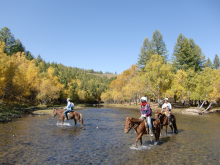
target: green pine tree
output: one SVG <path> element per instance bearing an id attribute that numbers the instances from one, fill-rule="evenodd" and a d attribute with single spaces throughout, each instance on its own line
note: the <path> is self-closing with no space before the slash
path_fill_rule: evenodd
<path id="1" fill-rule="evenodd" d="M 220 61 L 218 55 L 216 54 L 214 59 L 213 64 L 214 69 L 219 69 L 220 67 Z"/>
<path id="2" fill-rule="evenodd" d="M 175 45 L 173 55 L 172 54 L 173 65 L 175 69 L 176 70 L 177 70 L 181 69 L 187 71 L 188 69 L 192 69 L 195 71 L 200 71 L 203 69 L 205 61 L 205 56 L 202 52 L 201 48 L 197 45 L 195 44 L 193 39 L 187 39 L 184 35 L 180 34 L 177 39 L 177 43 Z"/>
<path id="3" fill-rule="evenodd" d="M 204 65 L 206 67 L 213 68 L 213 65 L 209 57 Z"/>
<path id="4" fill-rule="evenodd" d="M 163 40 L 163 36 L 158 30 L 154 30 L 156 31 L 153 34 L 153 38 L 151 42 L 153 51 L 154 51 L 154 54 L 157 54 L 162 56 L 165 62 L 168 60 L 168 50 L 166 48 L 165 42 Z"/>
<path id="5" fill-rule="evenodd" d="M 148 38 L 145 38 L 143 42 L 143 44 L 141 48 L 141 51 L 138 58 L 137 66 L 142 69 L 146 66 L 147 61 L 149 61 L 153 53 L 153 52 L 152 48 L 151 43 L 150 43 Z"/>
<path id="6" fill-rule="evenodd" d="M 5 44 L 5 50 L 4 50 L 7 55 L 11 55 L 16 53 L 19 52 L 23 52 L 25 49 L 23 45 L 22 44 L 19 39 L 15 40 L 14 36 L 11 32 L 10 29 L 9 29 L 6 27 L 2 28 L 1 27 L 0 36 L 0 41 L 4 42 Z"/>

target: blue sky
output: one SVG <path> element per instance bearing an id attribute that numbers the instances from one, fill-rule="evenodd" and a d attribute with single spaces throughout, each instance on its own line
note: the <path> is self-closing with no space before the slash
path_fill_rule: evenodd
<path id="1" fill-rule="evenodd" d="M 2 0 L 0 14 L 0 28 L 8 27 L 16 38 L 20 39 L 26 49 L 30 51 L 36 58 L 39 53 L 46 62 L 55 62 L 65 64 L 63 65 L 87 69 L 93 69 L 97 71 L 120 73 L 127 69 L 133 64 L 137 63 L 138 55 L 144 40 L 147 36 L 151 41 L 153 33 L 156 29 L 160 31 L 167 47 L 170 59 L 178 36 L 181 32 L 185 37 L 194 39 L 195 43 L 199 45 L 206 56 L 213 60 L 216 53 L 220 56 L 220 0 L 129 0 L 32 0 Z"/>

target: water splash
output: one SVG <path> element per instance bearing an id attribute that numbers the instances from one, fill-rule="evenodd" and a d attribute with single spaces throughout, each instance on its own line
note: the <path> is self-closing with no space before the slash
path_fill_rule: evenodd
<path id="1" fill-rule="evenodd" d="M 69 123 L 65 123 L 64 121 L 63 126 L 71 126 L 71 124 Z M 58 123 L 55 125 L 59 126 L 62 126 L 62 123 Z"/>
<path id="2" fill-rule="evenodd" d="M 147 146 L 143 145 L 141 146 L 137 146 L 137 148 L 133 147 L 135 146 L 134 145 L 130 146 L 130 149 L 135 150 L 142 150 L 151 149 L 152 145 Z"/>

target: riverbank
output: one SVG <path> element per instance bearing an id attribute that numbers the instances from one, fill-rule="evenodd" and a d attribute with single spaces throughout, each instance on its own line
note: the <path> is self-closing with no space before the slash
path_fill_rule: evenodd
<path id="1" fill-rule="evenodd" d="M 190 107 L 182 106 L 177 103 L 172 103 L 172 113 L 175 114 L 175 113 L 180 114 L 194 115 L 198 115 L 212 113 L 218 113 L 220 112 L 220 108 L 219 107 L 211 109 L 212 110 L 206 111 L 205 110 L 205 108 L 197 109 L 197 107 Z M 132 104 L 133 105 L 125 104 L 101 104 L 105 107 L 120 108 L 122 108 L 135 109 L 139 111 L 140 109 L 140 104 L 136 105 Z M 157 103 L 155 103 L 151 102 L 150 105 L 153 112 L 160 111 L 161 111 L 161 107 L 159 107 Z M 205 112 L 203 112 L 204 110 Z"/>
<path id="2" fill-rule="evenodd" d="M 0 123 L 8 122 L 12 121 L 13 118 L 19 118 L 26 114 L 39 115 L 52 115 L 53 110 L 51 109 L 55 108 L 60 109 L 64 108 L 67 104 L 55 105 L 41 105 L 35 106 L 23 105 L 15 104 L 11 104 L 9 105 L 0 105 Z M 189 107 L 181 106 L 176 103 L 172 103 L 173 108 L 172 109 L 172 113 L 191 115 L 198 115 L 212 113 L 220 112 L 220 108 L 218 107 L 202 113 L 205 109 L 203 108 L 199 110 L 195 107 Z M 125 104 L 102 104 L 96 105 L 98 104 L 93 104 L 93 106 L 102 106 L 108 108 L 108 107 L 113 108 L 122 108 L 133 109 L 139 111 L 140 109 L 140 104 L 136 105 L 132 104 L 133 105 Z M 160 111 L 161 111 L 161 107 L 159 107 L 157 103 L 155 103 L 151 102 L 150 105 L 153 111 L 153 112 Z M 82 110 L 86 108 L 86 104 L 77 104 L 74 108 L 74 110 Z"/>
<path id="3" fill-rule="evenodd" d="M 65 106 L 61 107 L 55 107 L 48 109 L 43 109 L 35 110 L 31 113 L 34 115 L 52 115 L 53 113 L 53 109 L 63 109 Z M 86 109 L 85 108 L 83 104 L 79 105 L 78 105 L 74 107 L 74 111 Z"/>
<path id="4" fill-rule="evenodd" d="M 133 105 L 125 104 L 101 104 L 105 107 L 109 107 L 118 108 L 122 108 L 135 109 L 139 111 L 140 109 L 140 104 L 136 105 L 132 104 Z M 153 112 L 160 111 L 161 111 L 161 107 L 159 107 L 157 103 L 150 103 L 151 108 Z M 181 113 L 181 112 L 183 109 L 183 107 L 173 107 L 172 112 L 173 113 Z"/>
<path id="5" fill-rule="evenodd" d="M 1 104 L 0 107 L 0 123 L 2 123 L 9 122 L 13 120 L 13 118 L 20 118 L 24 115 L 26 114 L 39 115 L 52 115 L 52 109 L 55 108 L 63 108 L 67 105 L 66 104 L 56 105 L 42 105 L 32 106 L 28 105 L 14 104 Z M 81 110 L 85 108 L 85 105 L 83 104 L 78 104 L 73 108 L 76 110 Z"/>

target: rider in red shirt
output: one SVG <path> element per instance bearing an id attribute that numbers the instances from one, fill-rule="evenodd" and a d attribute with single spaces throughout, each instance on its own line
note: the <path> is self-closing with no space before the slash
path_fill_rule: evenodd
<path id="1" fill-rule="evenodd" d="M 141 117 L 139 118 L 145 119 L 149 127 L 150 135 L 151 136 L 153 136 L 152 122 L 151 121 L 152 111 L 149 104 L 147 103 L 147 99 L 146 97 L 142 97 L 141 100 L 141 109 L 140 107 Z"/>

